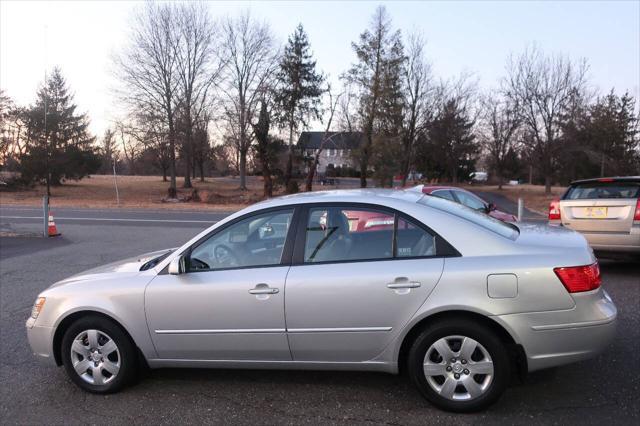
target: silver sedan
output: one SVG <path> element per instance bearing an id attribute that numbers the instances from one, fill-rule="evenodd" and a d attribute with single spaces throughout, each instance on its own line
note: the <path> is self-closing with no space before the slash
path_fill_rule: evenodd
<path id="1" fill-rule="evenodd" d="M 504 223 L 461 205 L 414 191 L 357 190 L 308 193 L 268 200 L 233 214 L 179 247 L 100 267 L 58 282 L 39 295 L 25 327 L 34 354 L 64 367 L 75 384 L 92 393 L 114 392 L 133 381 L 141 367 L 281 368 L 383 371 L 392 374 L 404 369 L 423 395 L 434 404 L 446 410 L 467 411 L 482 409 L 499 399 L 513 375 L 588 359 L 606 348 L 614 336 L 617 310 L 602 286 L 597 262 L 584 237 L 573 231 L 544 225 Z"/>

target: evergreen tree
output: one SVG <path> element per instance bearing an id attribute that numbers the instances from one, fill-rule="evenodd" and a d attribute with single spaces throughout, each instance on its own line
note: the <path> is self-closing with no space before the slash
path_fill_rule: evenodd
<path id="1" fill-rule="evenodd" d="M 429 148 L 425 154 L 433 156 L 453 183 L 457 183 L 461 176 L 467 177 L 478 149 L 473 131 L 474 122 L 469 118 L 465 109 L 461 107 L 455 99 L 447 100 L 438 115 L 428 126 L 428 142 Z"/>
<path id="2" fill-rule="evenodd" d="M 363 144 L 356 154 L 360 164 L 361 182 L 362 187 L 367 187 L 367 175 L 373 150 L 374 139 L 381 141 L 379 133 L 383 133 L 386 137 L 380 143 L 402 143 L 396 136 L 401 131 L 403 100 L 401 84 L 402 78 L 401 74 L 404 57 L 400 31 L 392 31 L 391 21 L 384 7 L 379 6 L 374 14 L 370 28 L 364 31 L 361 35 L 358 43 L 351 43 L 359 61 L 353 65 L 346 76 L 347 80 L 357 88 L 359 93 L 359 104 L 358 115 L 359 125 L 364 135 Z"/>
<path id="3" fill-rule="evenodd" d="M 589 109 L 589 119 L 586 129 L 586 137 L 590 146 L 598 154 L 600 176 L 611 175 L 620 175 L 635 174 L 640 172 L 640 154 L 638 150 L 640 146 L 638 123 L 638 117 L 634 114 L 635 104 L 634 98 L 627 93 L 620 97 L 615 95 L 613 91 L 606 96 L 597 100 Z"/>
<path id="4" fill-rule="evenodd" d="M 88 131 L 89 121 L 86 115 L 76 113 L 76 105 L 59 68 L 55 68 L 38 92 L 36 103 L 24 112 L 29 136 L 29 149 L 20 157 L 20 168 L 22 179 L 27 183 L 44 180 L 49 185 L 60 185 L 65 178 L 77 180 L 98 170 L 101 162 L 94 146 L 95 139 Z"/>
<path id="5" fill-rule="evenodd" d="M 292 172 L 293 156 L 293 146 L 294 134 L 301 128 L 307 128 L 309 119 L 321 119 L 320 103 L 323 90 L 322 85 L 324 81 L 322 74 L 316 71 L 316 63 L 311 53 L 309 40 L 301 24 L 299 24 L 295 31 L 289 38 L 280 63 L 277 78 L 277 84 L 274 95 L 274 118 L 281 127 L 287 127 L 289 134 L 289 148 L 287 165 L 285 173 L 285 187 L 288 187 Z"/>

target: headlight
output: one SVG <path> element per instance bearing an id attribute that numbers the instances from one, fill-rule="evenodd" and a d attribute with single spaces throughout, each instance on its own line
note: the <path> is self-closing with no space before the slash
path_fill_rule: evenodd
<path id="1" fill-rule="evenodd" d="M 32 309 L 31 316 L 33 319 L 37 319 L 37 318 L 43 307 L 45 303 L 46 299 L 45 297 L 38 297 L 36 300 Z"/>

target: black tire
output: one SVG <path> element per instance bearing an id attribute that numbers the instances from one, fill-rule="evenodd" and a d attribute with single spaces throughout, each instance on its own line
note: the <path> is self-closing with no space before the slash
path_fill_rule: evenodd
<path id="1" fill-rule="evenodd" d="M 72 323 L 63 336 L 61 344 L 61 353 L 63 364 L 67 373 L 73 382 L 84 390 L 93 393 L 104 394 L 117 392 L 135 379 L 138 361 L 136 348 L 130 338 L 118 324 L 102 316 L 91 315 L 79 319 Z M 114 342 L 117 348 L 117 353 L 109 355 L 119 363 L 119 370 L 111 380 L 107 379 L 104 384 L 92 384 L 84 379 L 75 371 L 71 348 L 75 338 L 87 330 L 96 330 L 102 333 L 99 338 L 104 340 L 106 335 Z M 111 374 L 107 371 L 105 375 Z"/>
<path id="2" fill-rule="evenodd" d="M 510 380 L 511 362 L 507 349 L 502 341 L 488 328 L 466 319 L 452 319 L 437 322 L 429 325 L 416 339 L 410 349 L 408 359 L 408 372 L 412 380 L 426 399 L 443 410 L 454 412 L 470 412 L 482 410 L 488 407 L 498 400 L 506 388 Z M 437 340 L 449 336 L 463 336 L 472 338 L 481 345 L 489 354 L 493 363 L 493 377 L 485 391 L 478 397 L 468 400 L 454 400 L 443 397 L 430 385 L 425 376 L 423 364 L 428 350 Z"/>

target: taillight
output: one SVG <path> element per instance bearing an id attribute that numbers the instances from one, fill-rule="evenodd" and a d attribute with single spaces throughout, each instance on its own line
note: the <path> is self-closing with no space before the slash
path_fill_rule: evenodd
<path id="1" fill-rule="evenodd" d="M 601 278 L 599 266 L 597 262 L 590 265 L 570 267 L 566 267 L 554 268 L 554 271 L 569 293 L 573 293 L 589 291 L 599 288 L 601 283 Z"/>
<path id="2" fill-rule="evenodd" d="M 559 199 L 556 199 L 552 200 L 549 206 L 548 219 L 551 220 L 560 220 L 561 218 L 560 205 L 560 201 Z"/>
<path id="3" fill-rule="evenodd" d="M 640 197 L 637 201 L 634 216 L 634 221 L 640 221 Z"/>

